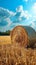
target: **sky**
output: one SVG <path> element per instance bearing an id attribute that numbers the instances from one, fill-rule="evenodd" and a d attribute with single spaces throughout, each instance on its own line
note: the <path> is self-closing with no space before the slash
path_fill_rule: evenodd
<path id="1" fill-rule="evenodd" d="M 13 29 L 15 26 L 20 25 L 26 26 L 30 26 L 34 29 L 35 29 L 36 32 L 36 0 L 0 0 L 0 31 L 4 32 L 2 31 L 6 32 L 5 31 Z"/>

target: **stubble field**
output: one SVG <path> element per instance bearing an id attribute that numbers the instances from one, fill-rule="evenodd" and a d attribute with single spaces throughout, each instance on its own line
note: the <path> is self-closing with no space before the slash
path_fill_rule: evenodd
<path id="1" fill-rule="evenodd" d="M 11 43 L 11 39 L 10 36 L 0 36 L 0 44 L 10 44 Z"/>
<path id="2" fill-rule="evenodd" d="M 12 44 L 11 45 L 11 40 L 10 36 L 0 36 L 0 65 L 36 65 L 36 49 L 30 49 L 32 48 L 26 49 L 28 48 L 20 47 L 21 46 L 14 44 L 16 45 Z"/>

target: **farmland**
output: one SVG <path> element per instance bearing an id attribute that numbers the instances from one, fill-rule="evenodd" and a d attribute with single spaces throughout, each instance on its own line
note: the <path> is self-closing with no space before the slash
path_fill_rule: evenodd
<path id="1" fill-rule="evenodd" d="M 11 42 L 10 36 L 0 36 L 0 44 L 10 44 Z"/>
<path id="2" fill-rule="evenodd" d="M 11 41 L 10 36 L 0 36 L 0 65 L 36 65 L 36 49 L 34 49 L 28 48 L 28 49 L 15 44 L 11 44 Z"/>

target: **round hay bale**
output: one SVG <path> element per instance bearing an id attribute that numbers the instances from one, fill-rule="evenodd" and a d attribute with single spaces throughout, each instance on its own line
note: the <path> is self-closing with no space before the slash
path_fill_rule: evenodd
<path id="1" fill-rule="evenodd" d="M 26 47 L 28 43 L 28 35 L 24 27 L 22 26 L 17 26 L 11 31 L 10 36 L 11 34 L 11 41 L 13 44 L 17 44 L 16 43 L 20 45 L 21 46 L 22 46 Z"/>

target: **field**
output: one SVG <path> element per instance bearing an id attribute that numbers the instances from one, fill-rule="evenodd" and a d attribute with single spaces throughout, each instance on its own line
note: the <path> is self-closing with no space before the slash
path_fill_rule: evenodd
<path id="1" fill-rule="evenodd" d="M 28 48 L 28 49 L 15 44 L 16 45 L 12 44 L 11 45 L 11 41 L 10 36 L 0 36 L 0 65 L 36 65 L 36 49 L 34 49 Z"/>
<path id="2" fill-rule="evenodd" d="M 10 36 L 0 36 L 0 44 L 10 44 L 11 42 Z"/>

